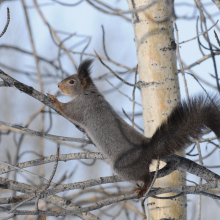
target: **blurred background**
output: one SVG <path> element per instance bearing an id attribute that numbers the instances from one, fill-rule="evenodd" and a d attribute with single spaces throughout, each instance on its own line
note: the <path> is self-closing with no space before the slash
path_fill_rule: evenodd
<path id="1" fill-rule="evenodd" d="M 131 123 L 123 113 L 122 108 L 131 118 L 133 106 L 132 97 L 133 88 L 126 85 L 112 75 L 99 61 L 95 56 L 94 49 L 102 57 L 104 62 L 129 82 L 133 83 L 137 61 L 133 27 L 130 14 L 115 15 L 111 12 L 119 10 L 129 10 L 127 1 L 123 0 L 102 1 L 72 0 L 39 0 L 35 1 L 29 0 L 0 0 L 0 31 L 4 28 L 7 18 L 7 6 L 10 10 L 10 23 L 6 32 L 0 39 L 0 68 L 6 73 L 19 81 L 31 86 L 40 91 L 56 95 L 61 102 L 68 102 L 69 98 L 58 93 L 57 83 L 67 76 L 76 73 L 76 69 L 82 60 L 89 58 L 94 58 L 94 63 L 92 69 L 92 78 L 100 91 L 122 118 Z M 38 131 L 44 131 L 50 134 L 68 137 L 85 138 L 85 136 L 68 121 L 38 101 L 12 88 L 0 87 L 0 121 L 16 124 Z M 201 35 L 200 42 L 196 39 L 180 44 L 180 51 L 182 60 L 185 66 L 195 64 L 192 68 L 185 71 L 190 96 L 199 92 L 217 93 L 217 88 L 213 64 L 213 60 L 205 56 L 211 54 L 206 40 Z M 15 164 L 56 154 L 58 142 L 45 139 L 35 136 L 25 135 L 16 130 L 0 126 L 0 160 Z M 70 183 L 107 176 L 114 174 L 109 164 L 103 160 L 72 160 L 65 162 L 59 162 L 53 182 L 58 183 Z M 107 198 L 112 194 L 131 191 L 132 187 L 131 183 L 120 183 L 88 188 L 84 190 L 75 190 L 57 194 L 79 205 L 90 205 L 101 199 Z M 201 15 L 194 1 L 179 1 L 174 1 L 176 18 L 179 31 L 179 43 L 197 36 L 196 24 L 200 34 L 203 30 L 196 18 Z M 102 219 L 143 219 L 141 206 L 136 199 L 114 204 L 92 212 Z M 220 35 L 220 23 L 216 23 L 220 17 L 219 10 L 212 0 L 202 0 L 208 30 L 212 26 L 208 34 L 216 52 L 219 47 L 214 34 L 214 30 Z M 209 166 L 212 171 L 220 174 L 220 158 L 218 142 L 201 144 L 204 165 Z M 217 219 L 220 206 L 219 201 L 206 197 L 202 197 L 202 220 Z M 60 154 L 65 154 L 88 151 L 93 152 L 99 152 L 93 145 L 85 145 L 69 142 L 61 142 Z M 18 171 L 13 171 L 0 176 L 39 187 L 43 184 L 39 179 Z M 135 123 L 144 130 L 143 122 L 140 91 L 136 89 L 135 94 Z M 45 165 L 26 168 L 30 171 L 49 179 L 55 163 L 49 163 Z M 187 195 L 188 205 L 187 211 L 188 219 L 195 219 L 197 207 L 197 195 Z M 12 191 L 0 189 L 0 199 L 11 196 L 20 195 Z M 40 200 L 39 207 L 46 210 L 56 210 L 52 205 Z M 198 161 L 198 154 L 196 148 L 187 155 L 190 160 Z M 182 77 L 179 73 L 179 80 L 182 98 L 186 97 Z M 199 178 L 187 173 L 187 179 L 199 183 Z M 16 219 L 36 219 L 36 216 L 20 216 Z M 32 210 L 35 202 L 29 202 L 25 207 Z M 220 67 L 219 57 L 215 56 L 218 71 Z M 187 154 L 193 147 L 189 147 L 186 151 Z M 73 219 L 78 217 L 67 217 L 65 219 Z M 58 217 L 48 217 L 48 219 L 55 219 Z M 201 63 L 195 63 L 202 59 Z M 2 217 L 7 215 L 0 213 Z M 2 163 L 1 168 L 6 166 Z M 220 194 L 216 191 L 211 193 Z M 196 80 L 191 74 L 197 77 Z"/>

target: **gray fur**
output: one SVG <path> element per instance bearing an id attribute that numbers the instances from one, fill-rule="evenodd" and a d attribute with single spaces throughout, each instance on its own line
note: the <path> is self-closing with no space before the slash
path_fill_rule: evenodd
<path id="1" fill-rule="evenodd" d="M 67 103 L 62 103 L 62 111 L 72 122 L 84 130 L 88 136 L 100 151 L 104 153 L 109 159 L 113 167 L 117 174 L 130 181 L 146 181 L 150 179 L 149 166 L 153 159 L 157 159 L 157 157 L 164 157 L 175 152 L 176 150 L 180 150 L 192 143 L 192 138 L 197 138 L 201 133 L 203 128 L 211 128 L 220 138 L 220 101 L 217 96 L 213 96 L 211 100 L 201 95 L 199 95 L 191 99 L 189 105 L 184 101 L 178 104 L 173 110 L 166 122 L 162 123 L 155 132 L 152 138 L 147 138 L 138 132 L 121 118 L 117 114 L 97 89 L 90 77 L 89 69 L 91 64 L 91 60 L 85 60 L 78 70 L 83 71 L 82 75 L 86 76 L 85 83 L 82 78 L 78 79 L 79 73 L 68 77 L 68 80 L 72 78 L 76 80 L 76 84 L 72 87 L 71 94 L 72 100 Z M 64 79 L 60 84 L 64 83 L 66 79 Z"/>

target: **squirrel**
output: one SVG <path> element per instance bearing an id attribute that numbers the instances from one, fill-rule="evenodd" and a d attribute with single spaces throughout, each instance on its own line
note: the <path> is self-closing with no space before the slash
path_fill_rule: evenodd
<path id="1" fill-rule="evenodd" d="M 61 103 L 53 96 L 49 94 L 48 95 L 52 103 L 56 106 L 57 110 L 77 126 L 83 130 L 94 144 L 104 155 L 108 157 L 111 164 L 115 172 L 126 180 L 134 182 L 142 181 L 144 183 L 141 188 L 136 189 L 135 192 L 138 192 L 137 198 L 142 197 L 146 192 L 151 181 L 151 175 L 149 169 L 152 160 L 165 157 L 185 148 L 192 143 L 193 139 L 199 138 L 202 134 L 202 130 L 206 128 L 211 129 L 220 139 L 220 100 L 216 95 L 209 98 L 201 94 L 191 98 L 188 103 L 184 100 L 178 103 L 166 120 L 158 127 L 151 138 L 146 137 L 137 131 L 123 120 L 113 109 L 98 90 L 90 77 L 91 71 L 92 59 L 87 59 L 80 64 L 76 74 L 69 76 L 61 81 L 58 85 L 60 91 L 65 95 L 69 96 L 72 100 L 67 103 Z"/>

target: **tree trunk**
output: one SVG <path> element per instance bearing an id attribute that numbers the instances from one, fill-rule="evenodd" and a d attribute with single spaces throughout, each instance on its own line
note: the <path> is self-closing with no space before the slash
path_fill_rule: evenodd
<path id="1" fill-rule="evenodd" d="M 144 11 L 133 13 L 132 20 L 134 30 L 138 61 L 138 69 L 142 99 L 145 134 L 147 137 L 151 137 L 162 121 L 166 119 L 169 114 L 180 99 L 179 86 L 176 65 L 176 54 L 175 52 L 176 46 L 173 33 L 174 32 L 173 23 L 170 19 L 173 9 L 173 1 L 160 1 Z M 152 219 L 156 220 L 163 219 L 168 219 L 182 220 L 186 219 L 186 196 L 181 196 L 171 200 L 163 200 L 150 198 L 148 201 L 147 219 Z M 185 174 L 178 171 L 176 171 L 168 176 L 157 180 L 154 186 L 157 187 L 168 187 L 178 185 L 185 185 Z M 145 7 L 154 1 L 138 0 L 127 0 L 129 5 L 130 10 L 138 10 Z M 169 194 L 164 194 L 161 196 L 172 196 L 175 194 L 171 193 Z M 180 155 L 184 155 L 184 152 L 179 152 Z M 150 168 L 155 169 L 156 165 Z"/>

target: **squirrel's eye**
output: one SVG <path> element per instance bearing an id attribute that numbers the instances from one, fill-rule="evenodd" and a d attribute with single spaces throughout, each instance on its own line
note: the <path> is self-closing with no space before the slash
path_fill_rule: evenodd
<path id="1" fill-rule="evenodd" d="M 69 82 L 70 84 L 74 84 L 75 83 L 74 80 L 70 80 Z"/>

